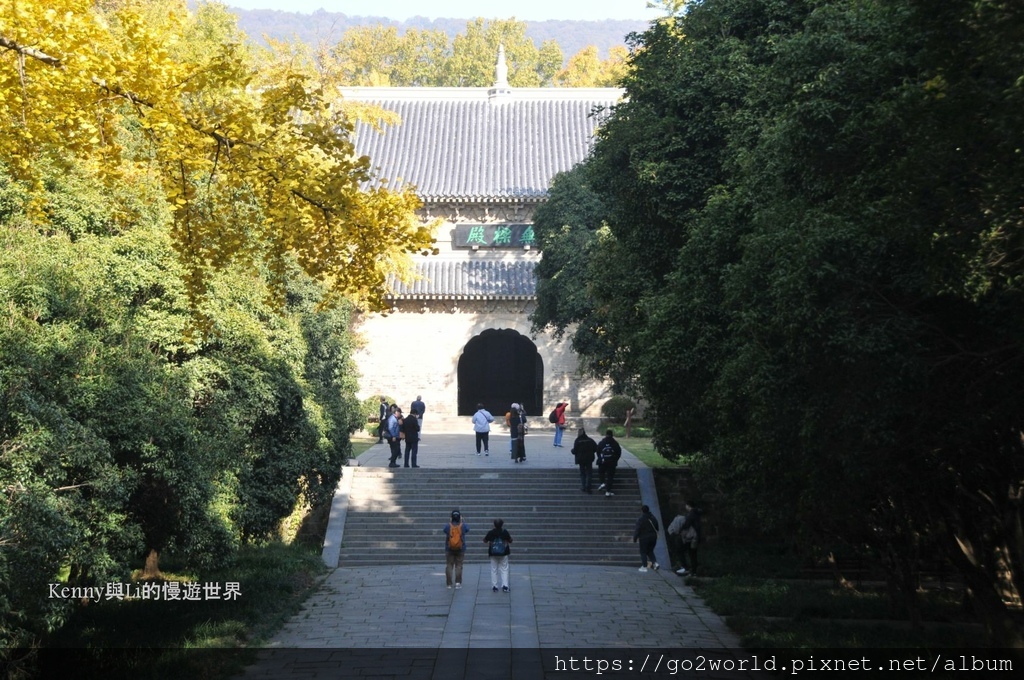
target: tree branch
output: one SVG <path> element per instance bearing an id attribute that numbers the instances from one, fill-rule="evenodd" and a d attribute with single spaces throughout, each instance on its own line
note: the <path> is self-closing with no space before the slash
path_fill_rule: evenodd
<path id="1" fill-rule="evenodd" d="M 152 110 L 157 108 L 153 103 L 139 96 L 116 85 L 108 85 L 106 81 L 93 76 L 90 80 L 97 86 L 111 94 L 125 99 L 138 106 L 141 105 Z"/>
<path id="2" fill-rule="evenodd" d="M 21 55 L 33 58 L 55 68 L 63 68 L 64 65 L 61 59 L 54 57 L 34 48 L 21 45 L 14 41 L 0 35 L 0 47 L 13 51 Z"/>
<path id="3" fill-rule="evenodd" d="M 60 487 L 54 489 L 51 491 L 56 492 L 67 491 L 89 486 L 93 485 L 88 482 L 84 483 L 78 484 Z"/>

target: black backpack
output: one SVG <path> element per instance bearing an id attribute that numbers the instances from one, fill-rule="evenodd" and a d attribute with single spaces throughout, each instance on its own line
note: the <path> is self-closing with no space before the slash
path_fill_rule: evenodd
<path id="1" fill-rule="evenodd" d="M 490 556 L 505 556 L 507 545 L 500 531 L 497 536 L 491 541 L 488 552 Z"/>
<path id="2" fill-rule="evenodd" d="M 601 447 L 599 454 L 599 461 L 603 463 L 615 461 L 615 448 L 609 441 L 605 441 Z"/>
<path id="3" fill-rule="evenodd" d="M 557 411 L 557 409 L 553 409 L 550 413 L 548 417 L 549 422 L 552 423 L 557 423 L 558 419 L 556 411 Z"/>

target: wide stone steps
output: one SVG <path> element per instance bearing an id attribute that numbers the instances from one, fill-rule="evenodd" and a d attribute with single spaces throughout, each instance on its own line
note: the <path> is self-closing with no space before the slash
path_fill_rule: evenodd
<path id="1" fill-rule="evenodd" d="M 493 471 L 436 469 L 398 470 L 360 468 L 354 472 L 339 566 L 370 566 L 384 564 L 436 564 L 444 560 L 444 527 L 452 509 L 459 508 L 468 527 L 466 562 L 484 562 L 487 558 L 483 537 L 500 516 L 513 537 L 512 559 L 524 563 L 546 563 L 632 565 L 638 562 L 636 546 L 632 542 L 633 524 L 639 513 L 640 496 L 634 469 L 619 469 L 616 479 L 616 496 L 608 497 L 596 491 L 591 495 L 580 492 L 578 472 L 575 468 Z"/>

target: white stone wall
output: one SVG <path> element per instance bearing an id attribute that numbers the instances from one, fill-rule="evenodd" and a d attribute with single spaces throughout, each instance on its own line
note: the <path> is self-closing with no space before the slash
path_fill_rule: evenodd
<path id="1" fill-rule="evenodd" d="M 362 345 L 354 357 L 360 373 L 360 399 L 379 393 L 391 394 L 405 409 L 417 395 L 422 395 L 429 416 L 455 419 L 458 408 L 458 363 L 466 343 L 487 329 L 512 329 L 531 339 L 537 347 L 544 366 L 544 415 L 559 401 L 567 400 L 570 405 L 568 411 L 575 418 L 586 418 L 589 424 L 600 415 L 600 406 L 611 395 L 608 384 L 577 376 L 578 363 L 566 340 L 559 342 L 546 334 L 532 337 L 529 318 L 535 303 L 523 300 L 398 300 L 389 314 L 361 314 L 355 318 L 353 328 Z M 534 203 L 428 204 L 422 211 L 425 223 L 440 217 L 444 222 L 435 232 L 439 253 L 436 257 L 451 261 L 474 259 L 540 259 L 538 250 L 473 250 L 452 248 L 454 225 L 460 223 L 506 222 L 519 223 L 532 221 Z"/>
<path id="2" fill-rule="evenodd" d="M 513 329 L 533 341 L 543 362 L 545 413 L 558 401 L 568 400 L 571 414 L 599 418 L 601 405 L 610 395 L 607 384 L 579 377 L 577 360 L 566 339 L 559 343 L 546 334 L 531 336 L 528 316 L 533 305 L 512 301 L 429 301 L 408 301 L 399 303 L 393 313 L 358 315 L 353 328 L 362 344 L 354 357 L 360 372 L 360 399 L 379 393 L 393 395 L 405 409 L 417 394 L 421 395 L 430 415 L 456 417 L 458 407 L 458 363 L 466 344 L 486 329 Z"/>

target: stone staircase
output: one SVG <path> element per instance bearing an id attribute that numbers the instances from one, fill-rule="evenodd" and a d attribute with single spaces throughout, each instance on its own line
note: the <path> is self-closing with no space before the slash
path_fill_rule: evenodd
<path id="1" fill-rule="evenodd" d="M 443 563 L 444 545 L 443 529 L 453 508 L 458 508 L 470 530 L 467 542 L 466 563 L 487 561 L 483 537 L 493 526 L 493 519 L 501 517 L 513 538 L 512 559 L 519 563 L 595 564 L 633 566 L 639 563 L 636 545 L 632 543 L 633 525 L 639 515 L 640 495 L 635 470 L 621 467 L 617 470 L 616 495 L 610 498 L 595 490 L 592 496 L 579 491 L 578 469 L 529 468 L 529 463 L 498 471 L 458 469 L 415 469 L 345 468 L 354 473 L 339 561 L 340 567 Z"/>

